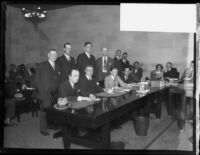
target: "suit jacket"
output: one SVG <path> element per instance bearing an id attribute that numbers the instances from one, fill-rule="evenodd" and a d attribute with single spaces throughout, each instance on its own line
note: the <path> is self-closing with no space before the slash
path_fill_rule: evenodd
<path id="1" fill-rule="evenodd" d="M 122 65 L 123 70 L 127 67 L 129 67 L 129 61 L 127 59 L 124 63 L 122 58 L 120 61 L 121 63 L 121 67 Z"/>
<path id="2" fill-rule="evenodd" d="M 107 65 L 105 67 L 107 71 L 108 72 L 103 72 L 102 59 L 104 58 L 101 57 L 97 59 L 96 62 L 96 77 L 97 81 L 104 81 L 106 76 L 108 76 L 110 73 L 110 69 L 112 65 L 113 67 L 113 61 L 109 56 L 107 59 Z"/>
<path id="3" fill-rule="evenodd" d="M 81 78 L 79 82 L 80 92 L 81 97 L 82 96 L 84 96 L 88 97 L 90 93 L 91 94 L 95 94 L 103 91 L 103 90 L 99 85 L 98 87 L 97 82 L 93 77 L 92 80 L 87 80 L 89 79 L 85 76 L 84 76 L 82 77 Z"/>
<path id="4" fill-rule="evenodd" d="M 179 73 L 178 73 L 176 68 L 171 68 L 171 70 L 170 71 L 166 70 L 168 71 L 164 71 L 163 76 L 165 78 L 179 78 Z"/>
<path id="5" fill-rule="evenodd" d="M 96 66 L 95 57 L 92 55 L 91 54 L 89 59 L 88 56 L 84 53 L 86 52 L 79 54 L 76 61 L 76 64 L 80 72 L 80 75 L 83 76 L 85 75 L 85 69 L 87 65 L 90 65 L 94 67 L 94 74 L 96 70 L 95 64 Z M 95 75 L 96 74 L 92 75 L 95 76 Z"/>
<path id="6" fill-rule="evenodd" d="M 118 70 L 118 74 L 120 77 L 123 73 L 123 69 L 121 63 L 121 61 L 115 57 L 113 60 L 114 65 L 113 63 L 114 67 L 116 67 Z"/>
<path id="7" fill-rule="evenodd" d="M 132 73 L 132 74 L 140 80 L 137 82 L 140 82 L 143 74 L 143 69 L 142 68 L 138 68 L 138 70 L 136 70 L 133 66 Z"/>
<path id="8" fill-rule="evenodd" d="M 133 75 L 134 74 L 129 74 L 127 79 L 125 79 L 125 75 L 124 74 L 121 76 L 121 80 L 126 83 L 137 83 L 139 81 L 135 79 Z"/>
<path id="9" fill-rule="evenodd" d="M 106 89 L 110 89 L 115 86 L 122 86 L 122 87 L 126 86 L 126 83 L 123 82 L 119 76 L 118 76 L 113 80 L 110 74 L 109 77 L 108 75 L 105 79 L 105 83 L 104 81 L 105 87 Z"/>
<path id="10" fill-rule="evenodd" d="M 69 62 L 65 55 L 63 55 L 59 57 L 56 61 L 60 67 L 61 71 L 61 81 L 63 81 L 67 79 L 68 79 L 69 71 L 70 69 L 76 66 L 75 64 L 75 60 L 74 58 L 70 56 L 71 60 Z"/>
<path id="11" fill-rule="evenodd" d="M 58 87 L 60 80 L 60 69 L 58 64 L 56 62 L 55 65 L 55 71 L 53 68 L 49 62 L 50 61 L 46 61 L 39 64 L 39 65 L 36 71 L 36 73 L 35 80 L 37 89 L 39 94 L 38 93 L 38 97 L 42 102 L 43 104 L 41 105 L 45 108 L 51 106 L 50 96 L 50 92 L 56 90 Z"/>
<path id="12" fill-rule="evenodd" d="M 77 84 L 74 85 L 74 87 L 73 89 L 68 79 L 67 79 L 61 83 L 60 84 L 59 86 L 58 97 L 67 97 L 69 101 L 77 101 L 77 99 L 80 93 L 80 90 Z"/>

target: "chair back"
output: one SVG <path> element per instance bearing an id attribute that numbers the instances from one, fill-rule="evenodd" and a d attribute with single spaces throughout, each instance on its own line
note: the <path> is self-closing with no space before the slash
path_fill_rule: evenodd
<path id="1" fill-rule="evenodd" d="M 58 96 L 58 90 L 54 90 L 56 91 L 51 91 L 49 95 L 50 97 L 51 103 L 54 104 L 52 105 L 57 104 Z"/>

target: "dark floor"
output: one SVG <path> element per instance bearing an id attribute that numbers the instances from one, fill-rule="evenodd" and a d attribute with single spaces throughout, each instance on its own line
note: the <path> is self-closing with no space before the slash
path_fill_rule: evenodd
<path id="1" fill-rule="evenodd" d="M 192 127 L 190 123 L 186 122 L 184 131 L 180 132 L 178 129 L 177 123 L 173 120 L 168 117 L 165 107 L 163 103 L 162 109 L 162 113 L 161 120 L 155 119 L 155 115 L 151 113 L 150 125 L 149 130 L 147 136 L 137 136 L 135 132 L 134 126 L 132 120 L 127 120 L 121 124 L 122 129 L 113 129 L 111 132 L 111 141 L 123 141 L 125 144 L 125 149 L 137 149 L 170 150 L 185 150 L 192 151 L 192 144 L 189 140 L 189 137 L 192 136 Z M 39 129 L 39 117 L 33 117 L 30 113 L 26 113 L 21 115 L 21 121 L 17 127 L 4 127 L 4 147 L 11 148 L 34 148 L 63 149 L 62 137 L 55 140 L 51 137 L 55 131 L 50 130 L 50 136 L 45 137 L 40 134 Z M 71 149 L 84 149 L 87 147 L 77 145 L 75 144 L 71 144 Z"/>

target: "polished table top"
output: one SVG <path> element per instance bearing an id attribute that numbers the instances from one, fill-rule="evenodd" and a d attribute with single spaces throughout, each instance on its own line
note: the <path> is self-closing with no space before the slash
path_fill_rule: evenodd
<path id="1" fill-rule="evenodd" d="M 105 93 L 104 92 L 105 97 L 101 94 L 103 93 L 96 94 L 96 96 L 101 96 L 101 100 L 100 101 L 92 102 L 91 104 L 87 104 L 85 107 L 77 108 L 73 108 L 73 107 L 62 110 L 58 110 L 53 107 L 53 106 L 46 109 L 48 118 L 56 120 L 57 122 L 64 123 L 66 122 L 72 124 L 77 124 L 84 127 L 89 127 L 87 126 L 96 127 L 102 125 L 106 121 L 110 121 L 131 110 L 140 106 L 144 102 L 137 102 L 154 93 L 167 89 L 169 87 L 151 87 L 149 93 L 148 93 L 144 95 L 137 95 L 139 94 L 135 92 L 136 88 L 129 92 L 123 93 L 118 93 L 118 95 L 112 96 L 111 94 Z M 83 101 L 79 102 L 85 104 L 84 102 L 89 102 L 87 101 Z"/>

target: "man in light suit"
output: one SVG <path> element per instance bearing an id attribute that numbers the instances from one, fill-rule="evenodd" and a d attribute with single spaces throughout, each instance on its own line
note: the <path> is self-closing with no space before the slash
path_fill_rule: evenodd
<path id="1" fill-rule="evenodd" d="M 64 54 L 57 59 L 56 61 L 59 65 L 61 69 L 61 81 L 63 81 L 67 79 L 69 74 L 69 70 L 74 67 L 75 67 L 75 60 L 71 55 L 71 50 L 72 46 L 71 43 L 65 43 L 64 46 Z"/>
<path id="2" fill-rule="evenodd" d="M 110 72 L 110 76 L 109 74 L 105 79 L 105 88 L 106 90 L 119 87 L 119 86 L 122 87 L 131 87 L 136 84 L 134 83 L 132 83 L 128 84 L 122 81 L 120 77 L 118 75 L 118 69 L 116 67 L 112 67 Z"/>
<path id="3" fill-rule="evenodd" d="M 85 69 L 87 65 L 90 65 L 94 67 L 94 71 L 96 72 L 96 68 L 95 64 L 96 66 L 95 58 L 91 53 L 92 43 L 88 42 L 87 41 L 84 45 L 84 52 L 78 55 L 76 62 L 76 64 L 80 72 L 80 76 L 85 76 Z M 94 74 L 93 76 L 95 76 Z"/>
<path id="4" fill-rule="evenodd" d="M 38 96 L 39 100 L 40 107 L 41 111 L 40 128 L 40 132 L 45 136 L 49 135 L 49 133 L 47 131 L 47 125 L 45 108 L 50 107 L 52 104 L 50 98 L 50 92 L 53 91 L 57 90 L 60 80 L 60 70 L 59 65 L 55 62 L 57 58 L 57 54 L 56 50 L 53 49 L 48 52 L 48 60 L 39 64 L 38 68 L 37 68 L 35 80 L 36 86 L 39 92 Z"/>
<path id="5" fill-rule="evenodd" d="M 182 80 L 190 82 L 193 82 L 194 76 L 194 61 L 191 61 L 190 66 L 190 68 L 186 68 L 181 78 Z"/>
<path id="6" fill-rule="evenodd" d="M 101 87 L 104 87 L 104 81 L 105 77 L 109 75 L 111 66 L 113 65 L 113 60 L 109 57 L 108 56 L 108 49 L 105 47 L 103 47 L 102 50 L 102 57 L 98 58 L 96 61 L 96 78 L 99 83 L 100 83 Z"/>

